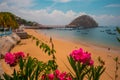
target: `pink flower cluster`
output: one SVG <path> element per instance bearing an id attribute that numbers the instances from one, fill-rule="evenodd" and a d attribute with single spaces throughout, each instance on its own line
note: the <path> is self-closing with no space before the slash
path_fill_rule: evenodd
<path id="1" fill-rule="evenodd" d="M 73 50 L 71 54 L 70 55 L 74 60 L 78 62 L 78 61 L 82 63 L 83 64 L 87 64 L 92 66 L 94 63 L 94 62 L 91 58 L 91 54 L 87 52 L 83 51 L 83 49 L 81 48 L 77 50 Z"/>
<path id="2" fill-rule="evenodd" d="M 59 70 L 55 70 L 55 71 L 52 75 L 52 73 L 47 75 L 49 80 L 72 80 L 71 76 L 66 73 L 67 72 L 62 72 L 62 74 Z M 45 80 L 45 76 L 46 75 L 42 76 L 42 80 Z"/>
<path id="3" fill-rule="evenodd" d="M 25 56 L 23 52 L 16 52 L 18 53 L 14 53 L 16 59 L 24 58 Z"/>
<path id="4" fill-rule="evenodd" d="M 5 58 L 5 62 L 11 66 L 14 66 L 16 63 L 20 58 L 24 58 L 25 56 L 23 52 L 17 52 L 15 53 L 6 53 Z"/>

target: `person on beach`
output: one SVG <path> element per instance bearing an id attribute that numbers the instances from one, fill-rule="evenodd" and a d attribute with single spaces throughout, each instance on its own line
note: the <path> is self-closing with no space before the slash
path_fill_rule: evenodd
<path id="1" fill-rule="evenodd" d="M 110 48 L 107 49 L 110 50 Z"/>

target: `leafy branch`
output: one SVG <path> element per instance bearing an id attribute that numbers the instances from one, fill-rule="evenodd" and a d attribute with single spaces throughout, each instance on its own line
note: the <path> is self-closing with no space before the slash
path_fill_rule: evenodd
<path id="1" fill-rule="evenodd" d="M 52 56 L 52 60 L 47 61 L 51 64 L 52 63 L 54 65 L 52 65 L 54 69 L 57 69 L 58 65 L 57 66 L 55 54 L 56 52 L 54 48 L 54 45 L 51 37 L 50 40 L 51 47 L 47 44 L 45 43 L 41 40 L 40 40 L 37 38 L 31 35 L 28 36 L 31 38 L 31 39 L 36 41 L 36 46 L 40 48 L 41 49 L 50 56 Z"/>
<path id="2" fill-rule="evenodd" d="M 30 38 L 33 38 L 31 39 L 36 41 L 36 46 L 37 46 L 41 49 L 46 53 L 48 53 L 49 57 L 51 55 L 54 55 L 56 52 L 53 46 L 51 49 L 50 46 L 49 46 L 41 40 L 40 40 L 37 38 L 31 35 L 30 36 L 29 34 Z M 52 45 L 54 44 L 52 43 L 51 43 Z"/>

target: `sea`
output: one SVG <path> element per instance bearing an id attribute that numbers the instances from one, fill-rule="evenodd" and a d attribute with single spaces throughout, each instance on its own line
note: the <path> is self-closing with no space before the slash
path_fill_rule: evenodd
<path id="1" fill-rule="evenodd" d="M 73 42 L 73 43 L 77 43 L 77 44 L 82 42 L 86 43 L 90 43 L 91 44 L 105 47 L 112 48 L 120 49 L 120 42 L 118 42 L 117 37 L 120 37 L 120 34 L 117 32 L 116 27 L 110 26 L 105 27 L 107 26 L 98 26 L 100 27 L 88 28 L 80 28 L 82 27 L 74 28 L 61 28 L 45 29 L 41 29 L 37 30 L 38 34 L 40 32 L 41 34 L 41 31 L 44 35 L 54 38 L 58 38 L 63 40 L 67 40 Z"/>

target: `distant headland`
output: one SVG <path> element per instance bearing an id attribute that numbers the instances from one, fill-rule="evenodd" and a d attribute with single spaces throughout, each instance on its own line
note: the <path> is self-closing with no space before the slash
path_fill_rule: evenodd
<path id="1" fill-rule="evenodd" d="M 80 16 L 75 19 L 69 24 L 65 27 L 82 27 L 89 28 L 94 27 L 98 27 L 98 23 L 91 17 L 87 15 L 84 15 Z"/>

